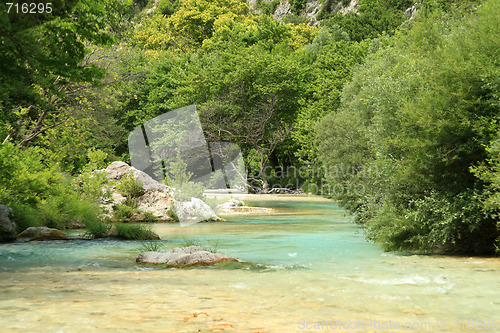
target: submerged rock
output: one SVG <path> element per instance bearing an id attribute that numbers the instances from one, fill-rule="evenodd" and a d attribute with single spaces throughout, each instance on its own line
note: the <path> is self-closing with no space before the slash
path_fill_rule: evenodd
<path id="1" fill-rule="evenodd" d="M 231 198 L 231 199 L 217 206 L 217 209 L 220 210 L 224 211 L 233 209 L 238 207 L 243 206 L 243 202 L 240 201 L 234 198 Z"/>
<path id="2" fill-rule="evenodd" d="M 8 241 L 16 239 L 16 235 L 15 230 L 16 230 L 16 226 L 15 222 L 10 219 L 12 212 L 11 208 L 5 205 L 0 205 L 0 241 Z"/>
<path id="3" fill-rule="evenodd" d="M 203 266 L 211 265 L 219 262 L 228 261 L 233 261 L 240 262 L 240 260 L 220 253 L 212 253 L 199 246 L 188 246 L 190 247 L 175 248 L 167 252 L 153 252 L 155 251 L 142 252 L 136 259 L 137 262 L 156 264 L 165 264 L 170 267 L 178 267 Z"/>
<path id="4" fill-rule="evenodd" d="M 26 237 L 30 238 L 30 241 L 35 241 L 56 240 L 66 240 L 69 238 L 61 231 L 56 229 L 45 227 L 29 227 L 17 236 L 20 237 Z"/>
<path id="5" fill-rule="evenodd" d="M 210 326 L 211 329 L 220 329 L 229 328 L 233 328 L 232 324 L 228 322 L 219 322 Z"/>
<path id="6" fill-rule="evenodd" d="M 261 207 L 253 207 L 245 205 L 244 202 L 238 200 L 233 198 L 230 199 L 230 200 L 217 206 L 217 212 L 221 214 L 229 215 L 246 214 L 269 214 L 273 212 L 273 209 L 269 208 Z"/>

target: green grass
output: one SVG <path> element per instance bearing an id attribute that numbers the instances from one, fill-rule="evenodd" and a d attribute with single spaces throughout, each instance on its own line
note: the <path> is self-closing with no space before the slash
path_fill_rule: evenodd
<path id="1" fill-rule="evenodd" d="M 146 226 L 137 224 L 119 223 L 115 223 L 116 233 L 116 237 L 129 240 L 153 240 L 158 239 L 158 236 Z"/>
<path id="2" fill-rule="evenodd" d="M 201 247 L 206 251 L 213 253 L 217 253 L 219 248 L 219 244 L 218 241 L 217 241 L 213 243 L 203 245 L 203 243 L 199 241 L 192 239 L 184 239 L 182 246 L 182 247 L 197 246 Z"/>
<path id="3" fill-rule="evenodd" d="M 148 241 L 142 242 L 140 249 L 141 252 L 151 251 L 154 252 L 159 252 L 165 249 L 165 248 L 164 244 L 160 241 L 154 240 L 150 240 Z"/>

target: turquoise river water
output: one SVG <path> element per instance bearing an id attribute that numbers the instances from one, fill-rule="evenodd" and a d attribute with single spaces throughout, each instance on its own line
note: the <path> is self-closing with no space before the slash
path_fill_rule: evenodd
<path id="1" fill-rule="evenodd" d="M 161 237 L 165 249 L 180 246 L 188 239 L 212 246 L 218 244 L 218 251 L 243 259 L 248 263 L 186 269 L 173 269 L 136 263 L 135 258 L 141 251 L 141 242 L 110 240 L 81 240 L 0 244 L 0 332 L 325 332 L 500 332 L 500 259 L 474 257 L 401 255 L 383 252 L 377 245 L 366 241 L 362 230 L 334 202 L 314 197 L 276 197 L 260 201 L 254 198 L 253 204 L 275 208 L 275 214 L 227 217 L 228 223 L 201 223 L 185 227 L 174 224 L 154 224 L 153 228 Z M 192 315 L 196 310 L 207 313 L 196 317 Z"/>

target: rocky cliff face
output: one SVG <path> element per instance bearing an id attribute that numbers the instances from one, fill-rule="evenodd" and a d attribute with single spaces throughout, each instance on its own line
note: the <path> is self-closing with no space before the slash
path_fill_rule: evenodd
<path id="1" fill-rule="evenodd" d="M 249 0 L 249 5 L 253 12 L 259 14 L 265 12 L 265 9 L 270 10 L 274 16 L 274 18 L 280 20 L 289 14 L 297 14 L 302 17 L 308 19 L 310 25 L 319 25 L 318 16 L 322 11 L 327 11 L 330 13 L 334 13 L 339 11 L 344 15 L 350 12 L 357 12 L 358 0 L 346 0 L 342 1 L 336 0 L 308 0 L 306 1 L 303 9 L 296 13 L 293 8 L 293 0 Z"/>

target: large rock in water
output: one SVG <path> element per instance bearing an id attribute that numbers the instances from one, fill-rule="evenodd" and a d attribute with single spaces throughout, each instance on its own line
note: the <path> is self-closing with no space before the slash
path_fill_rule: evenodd
<path id="1" fill-rule="evenodd" d="M 30 238 L 30 241 L 35 241 L 56 240 L 66 240 L 69 238 L 61 231 L 56 229 L 45 227 L 29 227 L 17 236 L 20 237 L 26 237 Z"/>
<path id="2" fill-rule="evenodd" d="M 165 264 L 170 267 L 178 267 L 203 266 L 210 265 L 224 261 L 232 261 L 241 262 L 237 259 L 220 253 L 212 253 L 199 246 L 188 246 L 190 247 L 175 248 L 168 252 L 153 252 L 155 251 L 142 252 L 136 259 L 137 262 L 156 264 Z"/>
<path id="3" fill-rule="evenodd" d="M 127 174 L 133 173 L 135 179 L 138 180 L 145 193 L 140 197 L 136 199 L 137 208 L 141 211 L 150 213 L 160 220 L 170 220 L 171 218 L 168 213 L 169 209 L 173 205 L 173 200 L 171 196 L 169 187 L 157 181 L 144 172 L 128 165 L 127 163 L 119 161 L 114 161 L 105 169 L 95 171 L 98 172 L 105 172 L 108 179 L 117 183 Z M 106 202 L 101 205 L 110 215 L 113 211 L 112 207 L 123 203 L 126 199 L 123 195 L 115 191 L 113 186 L 111 202 Z"/>
<path id="4" fill-rule="evenodd" d="M 191 201 L 185 202 L 178 202 L 180 201 L 174 203 L 174 210 L 178 217 L 180 222 L 193 223 L 203 221 L 223 221 L 207 204 L 200 199 L 192 197 Z"/>
<path id="5" fill-rule="evenodd" d="M 109 165 L 106 169 L 95 171 L 98 172 L 105 172 L 108 179 L 114 182 L 119 183 L 126 174 L 133 173 L 134 177 L 140 184 L 145 193 L 136 199 L 137 208 L 141 211 L 150 213 L 160 220 L 171 220 L 172 216 L 169 215 L 169 210 L 173 207 L 181 223 L 189 224 L 204 221 L 223 221 L 208 205 L 201 200 L 193 197 L 190 202 L 175 202 L 169 187 L 157 181 L 144 172 L 128 165 L 126 162 L 116 161 Z M 110 214 L 112 214 L 114 205 L 118 205 L 124 202 L 126 198 L 116 191 L 115 187 L 111 187 L 113 191 L 111 200 L 100 205 Z"/>
<path id="6" fill-rule="evenodd" d="M 10 219 L 12 214 L 12 210 L 8 206 L 4 205 L 0 205 L 0 241 L 8 241 L 16 239 L 16 226 L 15 222 Z"/>

